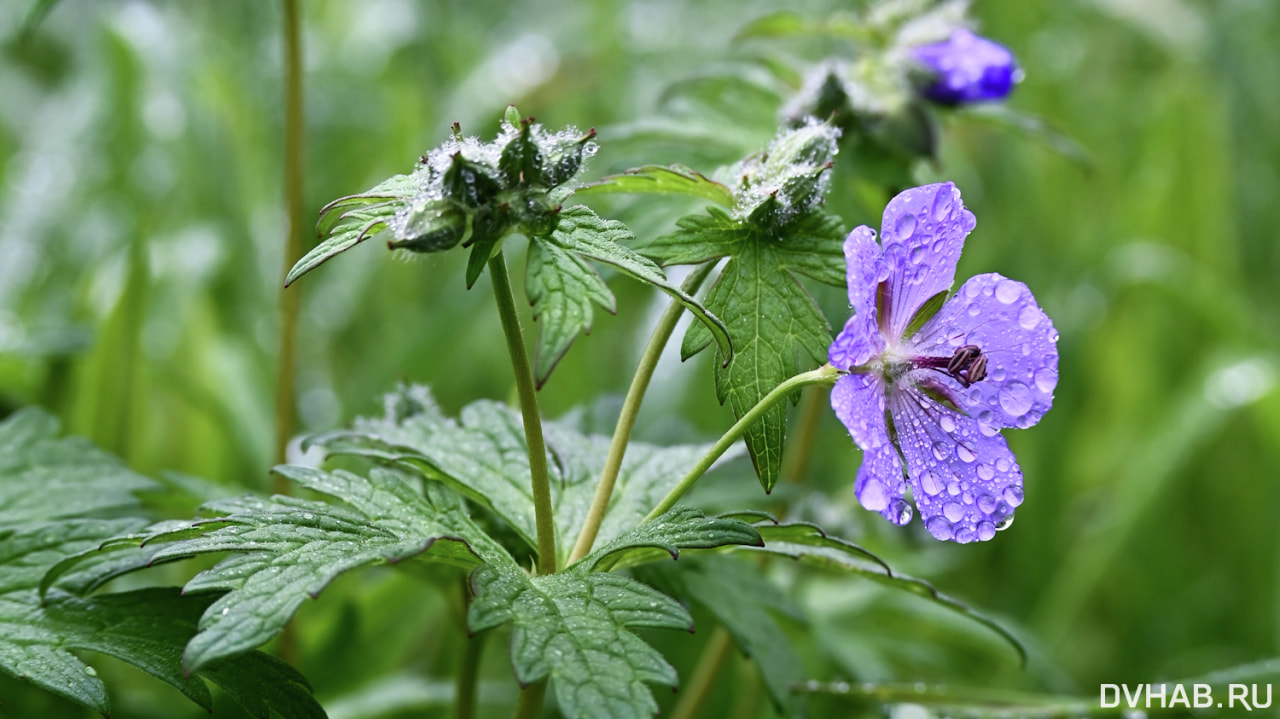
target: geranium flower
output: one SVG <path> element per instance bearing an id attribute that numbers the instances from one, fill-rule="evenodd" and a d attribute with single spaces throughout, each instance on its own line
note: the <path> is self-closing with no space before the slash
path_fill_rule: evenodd
<path id="1" fill-rule="evenodd" d="M 972 277 L 947 300 L 965 238 L 975 225 L 975 216 L 963 206 L 959 191 L 951 182 L 908 189 L 893 199 L 884 211 L 880 244 L 872 228 L 860 226 L 845 241 L 849 298 L 855 313 L 829 348 L 831 365 L 848 372 L 832 388 L 831 405 L 865 455 L 854 487 L 859 503 L 900 525 L 910 522 L 912 510 L 905 498 L 904 464 L 916 505 L 929 532 L 938 539 L 965 542 L 988 539 L 1011 522 L 1014 510 L 1023 500 L 1022 471 L 999 431 L 1003 427 L 1032 427 L 1051 406 L 1058 377 L 1057 331 L 1025 285 L 992 272 Z"/>
<path id="2" fill-rule="evenodd" d="M 1019 78 L 1020 72 L 1011 51 L 1003 46 L 964 29 L 956 29 L 947 41 L 913 47 L 910 51 L 911 56 L 932 73 L 932 81 L 922 89 L 924 95 L 935 102 L 951 105 L 999 100 L 1007 96 Z"/>

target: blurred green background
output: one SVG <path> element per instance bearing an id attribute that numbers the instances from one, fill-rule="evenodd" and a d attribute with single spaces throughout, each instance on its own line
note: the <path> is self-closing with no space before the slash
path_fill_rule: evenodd
<path id="1" fill-rule="evenodd" d="M 1008 104 L 1045 121 L 1088 151 L 1086 165 L 972 112 L 947 117 L 938 165 L 919 168 L 918 180 L 954 179 L 978 220 L 957 277 L 994 270 L 1028 283 L 1062 334 L 1057 405 L 1035 429 L 1007 433 L 1026 475 L 1026 500 L 1013 527 L 988 544 L 961 546 L 933 542 L 919 525 L 902 532 L 857 507 L 851 488 L 860 457 L 835 417 L 825 416 L 805 481 L 763 497 L 745 461 L 720 474 L 702 491 L 706 501 L 768 508 L 776 499 L 1014 627 L 1033 653 L 1026 671 L 996 639 L 919 601 L 844 578 L 812 576 L 788 584 L 810 621 L 792 628 L 813 677 L 996 686 L 1097 696 L 1097 684 L 1180 678 L 1280 654 L 1280 395 L 1274 388 L 1280 355 L 1280 49 L 1280 5 L 1270 0 L 1097 0 L 1067 3 L 977 3 L 981 31 L 1013 48 L 1027 74 Z M 28 37 L 18 31 L 30 2 L 0 3 L 0 414 L 39 403 L 143 473 L 178 472 L 265 491 L 270 463 L 283 238 L 283 82 L 280 3 L 243 0 L 199 3 L 63 0 Z M 760 0 L 303 1 L 305 62 L 305 208 L 311 218 L 324 203 L 406 170 L 459 120 L 465 132 L 491 136 L 508 102 L 551 126 L 598 127 L 600 146 L 588 178 L 646 161 L 683 162 L 704 171 L 766 143 L 776 120 L 759 98 L 742 100 L 741 113 L 713 114 L 668 86 L 711 71 L 751 75 L 761 55 L 820 60 L 831 42 L 731 42 L 743 22 L 785 6 Z M 487 283 L 464 290 L 460 253 L 401 263 L 372 241 L 302 280 L 297 389 L 300 431 L 329 429 L 378 408 L 377 395 L 402 380 L 430 383 L 446 408 L 511 393 L 510 369 Z M 456 594 L 388 571 L 344 578 L 300 614 L 300 664 L 335 717 L 414 716 L 446 699 L 460 643 Z M 617 317 L 600 314 L 542 390 L 543 411 L 554 417 L 603 393 L 622 394 L 664 298 L 619 278 Z M 641 436 L 659 439 L 718 436 L 732 419 L 715 401 L 707 357 L 684 364 L 665 358 L 641 416 Z M 106 674 L 120 716 L 199 716 L 176 692 L 114 664 Z M 0 678 L 0 717 L 82 716 L 78 709 Z M 597 203 L 641 234 L 665 231 L 689 203 Z M 514 693 L 501 642 L 489 640 L 483 684 L 496 713 Z M 828 203 L 849 224 L 879 224 L 880 206 L 871 206 L 839 177 Z M 693 117 L 715 129 L 723 145 L 664 143 L 652 130 Z M 710 631 L 690 636 L 651 635 L 687 679 Z M 742 688 L 758 682 L 739 665 L 725 672 L 712 700 L 756 715 Z M 814 288 L 833 325 L 843 324 L 848 307 L 840 290 Z M 410 711 L 380 715 L 359 708 L 369 696 L 399 697 Z M 846 4 L 806 3 L 803 12 L 818 18 Z M 522 272 L 520 242 L 507 249 L 514 273 Z"/>

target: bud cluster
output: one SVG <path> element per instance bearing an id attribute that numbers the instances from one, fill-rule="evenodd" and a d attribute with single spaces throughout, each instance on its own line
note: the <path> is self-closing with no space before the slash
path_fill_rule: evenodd
<path id="1" fill-rule="evenodd" d="M 776 229 L 784 226 L 797 217 L 819 206 L 824 200 L 841 131 L 834 126 L 809 118 L 800 127 L 784 130 L 770 143 L 764 153 L 750 156 L 735 166 L 728 185 L 733 191 L 735 200 L 732 216 L 754 225 Z"/>
<path id="2" fill-rule="evenodd" d="M 594 129 L 583 133 L 572 127 L 556 132 L 549 131 L 531 117 L 522 119 L 514 107 L 510 107 L 497 139 L 485 143 L 474 137 L 462 137 L 455 123 L 453 137 L 423 157 L 411 177 L 418 189 L 387 224 L 395 238 L 389 242 L 389 247 L 419 252 L 441 251 L 483 240 L 496 241 L 514 230 L 532 235 L 548 235 L 555 227 L 561 203 L 574 190 L 570 182 L 580 173 L 584 159 L 595 153 Z"/>

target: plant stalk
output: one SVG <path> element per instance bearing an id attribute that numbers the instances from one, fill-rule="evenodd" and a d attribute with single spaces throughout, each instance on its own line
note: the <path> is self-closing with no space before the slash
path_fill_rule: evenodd
<path id="1" fill-rule="evenodd" d="M 706 702 L 717 677 L 724 663 L 730 655 L 733 642 L 728 631 L 721 625 L 716 628 L 702 653 L 686 691 L 682 693 L 679 701 L 670 715 L 670 719 L 692 719 L 698 716 Z"/>
<path id="2" fill-rule="evenodd" d="M 284 188 L 287 217 L 287 231 L 283 254 L 283 272 L 287 272 L 302 255 L 303 211 L 303 114 L 301 44 L 298 0 L 283 0 L 283 45 L 285 69 L 285 99 Z M 275 399 L 275 434 L 274 455 L 276 464 L 286 460 L 287 443 L 295 432 L 296 420 L 295 384 L 296 328 L 299 309 L 299 290 L 281 290 L 278 360 Z M 285 495 L 291 489 L 288 479 L 274 474 L 274 492 Z"/>
<path id="3" fill-rule="evenodd" d="M 810 387 L 803 391 L 798 412 L 798 426 L 786 450 L 781 470 L 783 480 L 797 483 L 802 482 L 807 472 L 826 403 L 826 394 L 820 387 Z"/>
<path id="4" fill-rule="evenodd" d="M 817 369 L 794 376 L 780 384 L 771 391 L 737 421 L 712 447 L 686 475 L 641 522 L 649 522 L 671 509 L 675 504 L 733 443 L 737 441 L 751 424 L 758 420 L 763 413 L 773 405 L 789 396 L 793 392 L 805 386 L 822 384 L 833 385 L 840 375 L 840 371 L 827 364 Z"/>
<path id="5" fill-rule="evenodd" d="M 545 679 L 534 683 L 522 689 L 518 698 L 514 716 L 514 719 L 536 719 L 540 716 L 547 686 L 547 680 Z"/>
<path id="6" fill-rule="evenodd" d="M 546 452 L 533 375 L 504 257 L 499 252 L 488 264 L 498 310 L 512 363 L 515 381 L 521 409 L 530 466 L 538 545 L 538 573 L 542 575 L 553 574 L 557 569 L 555 535 Z"/>
<path id="7" fill-rule="evenodd" d="M 569 564 L 578 561 L 590 552 L 608 508 L 611 497 L 639 410 L 650 381 L 663 352 L 685 307 L 673 299 L 656 326 L 642 356 L 624 401 L 598 485 L 590 508 L 569 559 Z M 695 269 L 684 282 L 682 290 L 688 294 L 695 292 L 716 264 L 709 262 Z"/>

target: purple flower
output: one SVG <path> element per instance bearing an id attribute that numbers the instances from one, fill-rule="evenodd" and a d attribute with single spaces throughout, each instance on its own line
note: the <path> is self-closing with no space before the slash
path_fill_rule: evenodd
<path id="1" fill-rule="evenodd" d="M 933 82 L 922 90 L 925 96 L 936 102 L 950 105 L 999 100 L 1007 96 L 1018 78 L 1019 71 L 1012 53 L 1006 47 L 963 29 L 957 29 L 947 41 L 914 47 L 910 51 L 913 58 L 933 73 Z"/>
<path id="2" fill-rule="evenodd" d="M 830 364 L 849 373 L 837 382 L 831 394 L 832 407 L 864 454 L 854 491 L 861 504 L 900 525 L 909 522 L 913 513 L 905 498 L 904 464 L 916 504 L 928 530 L 935 538 L 960 542 L 988 540 L 1012 521 L 1013 510 L 1023 501 L 1022 472 L 999 429 L 1032 427 L 1051 406 L 1058 377 L 1057 331 L 1025 285 L 994 273 L 973 276 L 947 300 L 965 238 L 975 225 L 975 216 L 963 206 L 958 188 L 949 182 L 908 189 L 893 199 L 884 211 L 880 245 L 872 229 L 862 225 L 851 232 L 845 242 L 849 298 L 855 313 L 829 348 Z"/>

